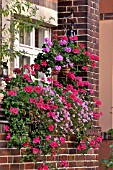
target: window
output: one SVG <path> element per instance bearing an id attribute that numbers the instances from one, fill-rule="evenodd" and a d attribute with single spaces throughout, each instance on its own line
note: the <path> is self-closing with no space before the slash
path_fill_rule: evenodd
<path id="1" fill-rule="evenodd" d="M 19 67 L 21 68 L 22 67 L 26 64 L 30 65 L 30 57 L 26 56 L 20 56 L 19 59 Z"/>
<path id="2" fill-rule="evenodd" d="M 29 45 L 31 45 L 30 42 L 31 37 L 30 39 L 31 32 L 29 30 L 21 29 L 20 28 L 19 39 L 19 43 L 27 45 L 31 46 Z"/>
<path id="3" fill-rule="evenodd" d="M 46 37 L 50 37 L 50 30 L 46 28 L 42 27 L 37 28 L 39 29 L 35 29 L 35 47 L 40 48 L 42 48 L 42 46 L 44 43 L 44 38 Z"/>

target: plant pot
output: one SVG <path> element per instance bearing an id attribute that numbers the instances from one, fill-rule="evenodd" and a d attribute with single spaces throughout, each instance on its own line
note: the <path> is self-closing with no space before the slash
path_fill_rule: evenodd
<path id="1" fill-rule="evenodd" d="M 0 94 L 0 101 L 1 103 L 4 96 L 1 92 Z"/>
<path id="2" fill-rule="evenodd" d="M 70 68 L 62 68 L 61 70 L 63 74 L 68 74 L 70 72 Z"/>

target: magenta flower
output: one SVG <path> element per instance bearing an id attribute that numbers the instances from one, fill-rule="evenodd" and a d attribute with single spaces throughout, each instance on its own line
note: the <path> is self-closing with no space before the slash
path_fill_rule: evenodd
<path id="1" fill-rule="evenodd" d="M 25 88 L 24 86 L 24 91 L 29 93 L 33 92 L 33 87 L 31 86 L 26 86 Z"/>
<path id="2" fill-rule="evenodd" d="M 48 40 L 47 45 L 51 47 L 53 45 L 51 41 L 49 41 Z"/>
<path id="3" fill-rule="evenodd" d="M 16 92 L 13 90 L 9 90 L 8 92 L 7 90 L 7 95 L 10 96 L 17 96 Z"/>
<path id="4" fill-rule="evenodd" d="M 6 126 L 5 124 L 4 129 L 6 132 L 9 132 L 10 128 L 7 124 Z"/>
<path id="5" fill-rule="evenodd" d="M 53 148 L 59 147 L 58 146 L 57 142 L 53 141 L 49 143 L 51 144 L 49 145 Z"/>
<path id="6" fill-rule="evenodd" d="M 68 162 L 65 160 L 64 159 L 61 163 L 61 166 L 68 167 Z"/>
<path id="7" fill-rule="evenodd" d="M 46 136 L 46 141 L 47 141 L 51 138 L 50 134 L 49 136 Z"/>
<path id="8" fill-rule="evenodd" d="M 39 143 L 40 143 L 40 138 L 38 137 L 33 139 L 33 143 L 36 143 L 34 144 Z"/>
<path id="9" fill-rule="evenodd" d="M 61 70 L 61 66 L 55 66 L 55 70 L 60 71 Z"/>
<path id="10" fill-rule="evenodd" d="M 64 50 L 68 53 L 72 52 L 71 51 L 71 47 L 65 47 Z"/>
<path id="11" fill-rule="evenodd" d="M 43 40 L 47 43 L 50 42 L 50 39 L 48 37 Z"/>
<path id="12" fill-rule="evenodd" d="M 47 53 L 51 50 L 47 47 L 45 48 L 43 48 L 43 52 Z"/>
<path id="13" fill-rule="evenodd" d="M 64 45 L 68 43 L 67 42 L 66 40 L 60 40 L 60 45 Z"/>
<path id="14" fill-rule="evenodd" d="M 8 133 L 6 137 L 6 140 L 9 140 L 11 137 L 10 133 Z"/>
<path id="15" fill-rule="evenodd" d="M 60 137 L 60 141 L 63 145 L 65 142 L 65 138 L 64 137 Z"/>
<path id="16" fill-rule="evenodd" d="M 63 60 L 63 56 L 59 55 L 58 54 L 55 58 L 56 61 L 62 61 Z"/>
<path id="17" fill-rule="evenodd" d="M 38 154 L 39 153 L 39 149 L 35 148 L 33 148 L 33 154 Z"/>
<path id="18" fill-rule="evenodd" d="M 11 107 L 9 111 L 10 112 L 13 114 L 18 114 L 18 108 L 13 108 Z"/>
<path id="19" fill-rule="evenodd" d="M 53 131 L 54 129 L 54 125 L 49 125 L 48 127 L 49 131 Z"/>

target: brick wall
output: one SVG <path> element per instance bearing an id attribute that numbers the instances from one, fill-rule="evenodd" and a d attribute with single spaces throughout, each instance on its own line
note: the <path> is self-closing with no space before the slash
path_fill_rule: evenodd
<path id="1" fill-rule="evenodd" d="M 84 155 L 79 154 L 75 148 L 73 148 L 74 142 L 74 141 L 72 142 L 67 142 L 62 148 L 60 151 L 60 155 L 52 157 L 48 155 L 49 156 L 44 157 L 46 161 L 53 163 L 58 169 L 59 170 L 67 169 L 68 170 L 98 170 L 98 157 L 97 150 L 90 150 L 89 153 L 88 153 Z M 7 141 L 6 143 L 4 134 L 0 134 L 0 170 L 34 170 L 41 166 L 42 162 L 42 158 L 37 158 L 37 162 L 35 165 L 33 162 L 29 162 L 23 163 L 21 160 L 21 155 L 23 154 L 24 150 L 25 149 L 18 150 L 14 148 L 7 148 Z M 69 164 L 69 167 L 65 169 L 60 166 L 62 160 L 67 160 Z"/>
<path id="2" fill-rule="evenodd" d="M 35 4 L 49 8 L 50 8 L 57 11 L 57 4 L 58 0 L 31 0 L 29 1 Z"/>

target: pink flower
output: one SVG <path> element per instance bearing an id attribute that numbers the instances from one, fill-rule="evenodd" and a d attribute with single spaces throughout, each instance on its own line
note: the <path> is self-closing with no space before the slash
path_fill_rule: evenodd
<path id="1" fill-rule="evenodd" d="M 86 149 L 86 144 L 84 143 L 82 144 L 81 145 L 81 149 L 84 150 Z"/>
<path id="2" fill-rule="evenodd" d="M 101 101 L 99 100 L 95 100 L 96 105 L 99 106 L 101 105 Z"/>
<path id="3" fill-rule="evenodd" d="M 30 66 L 27 64 L 26 63 L 23 67 L 26 69 L 28 69 Z"/>
<path id="4" fill-rule="evenodd" d="M 40 86 L 34 86 L 34 91 L 36 91 L 39 95 L 41 93 L 42 87 Z"/>
<path id="5" fill-rule="evenodd" d="M 49 136 L 46 136 L 46 141 L 47 141 L 51 138 L 50 134 Z"/>
<path id="6" fill-rule="evenodd" d="M 102 136 L 97 137 L 96 140 L 95 138 L 96 142 L 101 143 L 102 141 Z"/>
<path id="7" fill-rule="evenodd" d="M 79 54 L 80 53 L 80 49 L 73 49 L 72 52 L 76 54 Z"/>
<path id="8" fill-rule="evenodd" d="M 60 141 L 62 145 L 63 144 L 65 143 L 65 138 L 64 137 L 60 137 Z"/>
<path id="9" fill-rule="evenodd" d="M 77 148 L 79 150 L 81 150 L 81 145 L 78 145 Z"/>
<path id="10" fill-rule="evenodd" d="M 48 167 L 48 165 L 43 164 L 42 168 L 38 168 L 38 170 L 49 170 Z"/>
<path id="11" fill-rule="evenodd" d="M 82 69 L 88 71 L 89 70 L 88 66 L 83 66 Z"/>
<path id="12" fill-rule="evenodd" d="M 36 99 L 32 98 L 29 99 L 30 103 L 36 104 L 34 103 L 36 103 Z"/>
<path id="13" fill-rule="evenodd" d="M 53 148 L 59 147 L 58 146 L 57 142 L 53 141 L 49 143 L 51 144 L 49 145 Z"/>
<path id="14" fill-rule="evenodd" d="M 26 86 L 25 88 L 24 86 L 24 91 L 29 93 L 33 92 L 33 87 L 31 86 Z"/>
<path id="15" fill-rule="evenodd" d="M 59 37 L 55 34 L 54 36 L 53 34 L 53 38 L 56 39 Z"/>
<path id="16" fill-rule="evenodd" d="M 49 125 L 48 127 L 49 131 L 53 131 L 54 129 L 54 125 Z"/>
<path id="17" fill-rule="evenodd" d="M 10 112 L 13 114 L 18 114 L 18 108 L 13 108 L 11 107 L 9 111 Z"/>
<path id="18" fill-rule="evenodd" d="M 39 149 L 35 148 L 33 148 L 33 154 L 38 154 L 39 153 Z"/>
<path id="19" fill-rule="evenodd" d="M 40 64 L 43 66 L 47 66 L 47 62 L 45 61 L 44 61 Z"/>
<path id="20" fill-rule="evenodd" d="M 94 62 L 93 61 L 91 65 L 94 69 L 96 67 L 96 63 Z"/>
<path id="21" fill-rule="evenodd" d="M 60 39 L 63 40 L 68 41 L 68 37 L 66 36 L 61 36 Z"/>
<path id="22" fill-rule="evenodd" d="M 22 78 L 25 79 L 29 82 L 31 82 L 31 80 L 28 74 L 23 74 Z"/>
<path id="23" fill-rule="evenodd" d="M 34 66 L 34 69 L 39 70 L 40 70 L 40 65 L 38 64 L 32 64 L 31 67 L 32 69 Z"/>
<path id="24" fill-rule="evenodd" d="M 40 138 L 38 137 L 33 139 L 33 143 L 36 143 L 34 144 L 39 143 L 40 143 Z"/>
<path id="25" fill-rule="evenodd" d="M 9 132 L 10 128 L 7 124 L 6 126 L 5 124 L 4 129 L 6 132 Z"/>
<path id="26" fill-rule="evenodd" d="M 79 45 L 83 50 L 85 48 L 84 44 L 80 43 Z"/>
<path id="27" fill-rule="evenodd" d="M 61 163 L 61 166 L 68 167 L 68 162 L 65 160 L 64 159 Z"/>
<path id="28" fill-rule="evenodd" d="M 78 41 L 78 37 L 76 36 L 72 36 L 68 38 L 72 41 Z"/>
<path id="29" fill-rule="evenodd" d="M 90 94 L 94 94 L 94 93 L 93 89 L 91 89 L 89 90 Z"/>
<path id="30" fill-rule="evenodd" d="M 9 140 L 11 137 L 9 132 L 6 137 L 6 140 Z"/>
<path id="31" fill-rule="evenodd" d="M 93 149 L 96 143 L 95 140 L 91 140 L 90 143 L 90 145 Z"/>
<path id="32" fill-rule="evenodd" d="M 7 95 L 10 96 L 17 96 L 16 92 L 13 90 L 9 90 L 8 92 L 7 90 Z"/>

